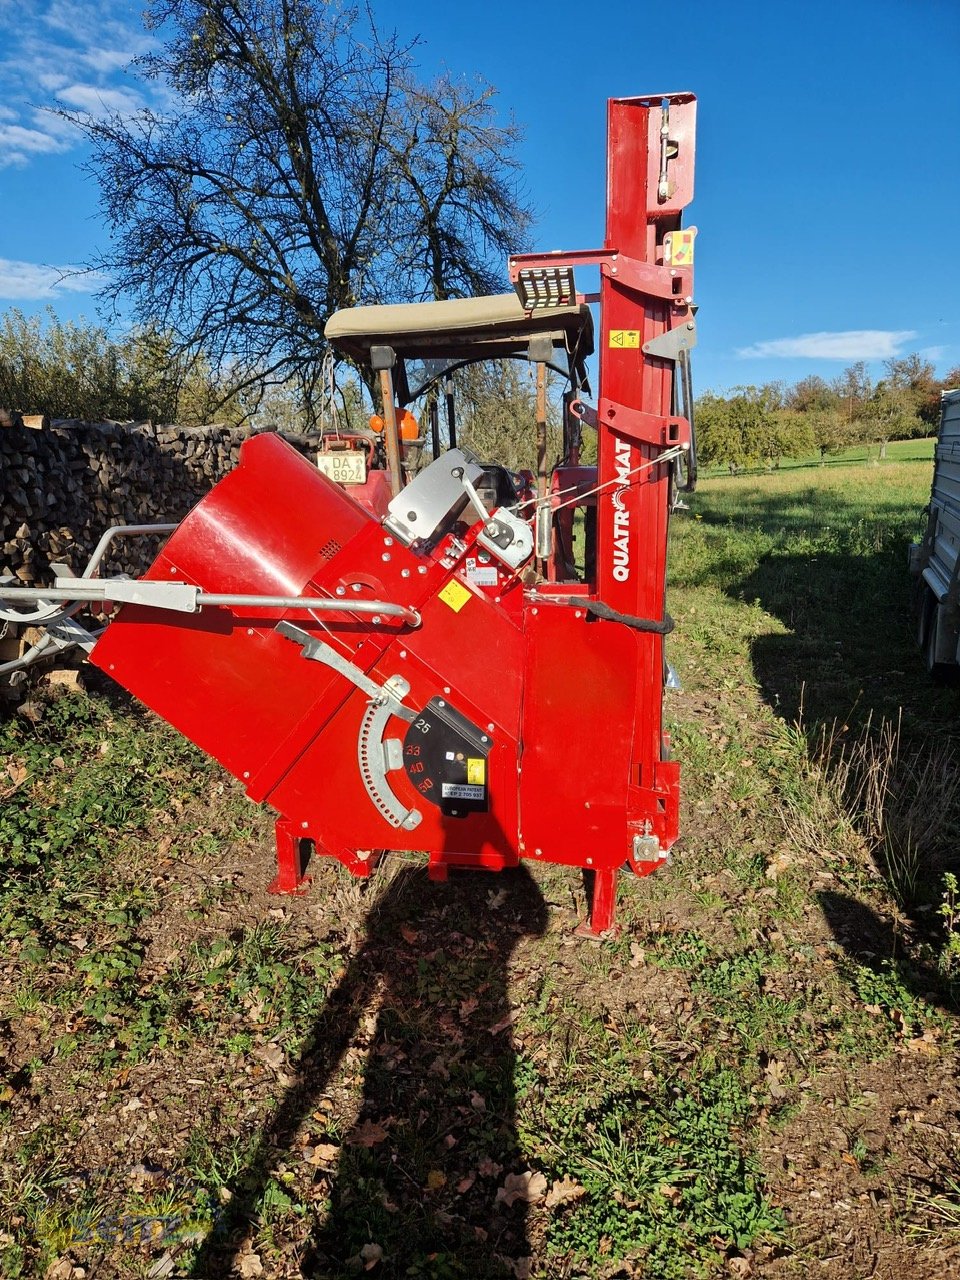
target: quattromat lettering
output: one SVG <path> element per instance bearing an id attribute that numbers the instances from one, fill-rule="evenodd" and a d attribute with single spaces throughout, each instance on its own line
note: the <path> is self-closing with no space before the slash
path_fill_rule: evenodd
<path id="1" fill-rule="evenodd" d="M 630 535 L 631 513 L 625 501 L 626 490 L 630 482 L 630 455 L 631 447 L 628 442 L 616 438 L 614 460 L 617 480 L 620 486 L 614 490 L 612 495 L 613 515 L 613 562 L 612 575 L 617 582 L 627 582 L 630 576 Z"/>

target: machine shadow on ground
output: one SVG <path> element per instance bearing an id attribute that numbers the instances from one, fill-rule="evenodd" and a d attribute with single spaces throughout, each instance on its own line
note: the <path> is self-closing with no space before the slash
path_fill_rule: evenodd
<path id="1" fill-rule="evenodd" d="M 315 1135 L 318 1148 L 337 1139 L 324 1131 L 326 1108 L 337 1109 L 362 1074 L 362 1101 L 351 1132 L 343 1134 L 335 1173 L 317 1172 L 318 1224 L 298 1262 L 304 1277 L 339 1277 L 381 1259 L 377 1275 L 459 1274 L 480 1277 L 510 1275 L 509 1261 L 529 1255 L 523 1204 L 498 1202 L 496 1193 L 506 1174 L 522 1168 L 515 1123 L 515 1055 L 510 1024 L 509 974 L 514 950 L 523 938 L 544 933 L 547 911 L 539 888 L 523 869 L 492 878 L 485 874 L 457 873 L 448 886 L 429 883 L 425 869 L 381 870 L 383 886 L 372 901 L 364 925 L 365 938 L 326 1004 L 292 1072 L 296 1077 L 260 1134 L 246 1162 L 229 1187 L 228 1210 L 201 1248 L 190 1274 L 199 1277 L 229 1275 L 278 1165 L 303 1161 L 303 1128 Z"/>

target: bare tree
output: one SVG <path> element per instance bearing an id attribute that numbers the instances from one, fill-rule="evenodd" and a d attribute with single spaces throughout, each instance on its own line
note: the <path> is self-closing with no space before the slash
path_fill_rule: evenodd
<path id="1" fill-rule="evenodd" d="M 111 247 L 91 265 L 111 278 L 103 296 L 115 303 L 132 298 L 138 318 L 176 334 L 184 349 L 204 352 L 217 368 L 231 371 L 230 390 L 255 398 L 265 386 L 297 380 L 311 418 L 324 350 L 323 326 L 333 310 L 362 303 L 457 296 L 493 285 L 506 248 L 523 247 L 531 216 L 518 185 L 515 126 L 498 124 L 486 85 L 470 91 L 445 79 L 430 88 L 417 82 L 411 57 L 416 43 L 378 30 L 370 12 L 323 0 L 153 0 L 146 21 L 169 39 L 136 67 L 169 97 L 170 109 L 101 117 L 63 109 L 58 113 L 81 129 L 93 147 L 90 169 L 100 184 L 102 208 L 111 232 Z"/>

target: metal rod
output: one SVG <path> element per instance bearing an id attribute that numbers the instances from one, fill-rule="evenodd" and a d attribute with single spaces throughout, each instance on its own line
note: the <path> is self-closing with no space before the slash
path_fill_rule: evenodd
<path id="1" fill-rule="evenodd" d="M 690 433 L 690 445 L 686 463 L 687 480 L 684 488 L 684 492 L 693 492 L 696 488 L 698 476 L 694 397 L 693 396 L 690 354 L 688 349 L 681 349 L 678 354 L 677 363 L 680 379 L 683 412 L 688 421 Z"/>
<path id="2" fill-rule="evenodd" d="M 431 445 L 434 458 L 440 457 L 439 410 L 439 406 L 435 392 L 430 398 L 428 411 L 431 439 Z"/>
<path id="3" fill-rule="evenodd" d="M 356 600 L 323 598 L 307 598 L 272 596 L 225 595 L 199 592 L 197 596 L 198 607 L 259 608 L 352 613 L 400 618 L 415 627 L 420 625 L 421 617 L 416 609 L 396 603 L 376 600 Z"/>
<path id="4" fill-rule="evenodd" d="M 403 486 L 397 421 L 394 402 L 393 380 L 390 369 L 380 369 L 380 383 L 383 408 L 382 415 L 384 423 L 384 436 L 392 493 L 395 498 L 400 492 Z"/>
<path id="5" fill-rule="evenodd" d="M 156 523 L 137 525 L 119 525 L 108 528 L 102 536 L 94 550 L 86 567 L 81 574 L 82 578 L 91 578 L 102 559 L 111 542 L 120 537 L 127 536 L 141 536 L 155 534 L 172 533 L 179 526 L 175 523 Z"/>
<path id="6" fill-rule="evenodd" d="M 420 615 L 417 610 L 397 603 L 367 599 L 361 600 L 234 594 L 220 594 L 197 591 L 196 607 L 256 608 L 290 610 L 340 612 L 401 618 L 411 626 L 420 626 Z M 92 581 L 90 586 L 72 586 L 68 588 L 0 588 L 0 604 L 55 602 L 101 602 L 110 600 L 110 579 Z M 12 621 L 31 621 L 33 616 L 0 611 L 0 616 Z M 164 607 L 144 601 L 138 601 L 146 607 Z M 149 589 L 149 581 L 144 584 Z"/>
<path id="7" fill-rule="evenodd" d="M 549 523 L 549 516 L 546 511 L 548 492 L 547 461 L 547 440 L 546 367 L 542 360 L 536 363 L 536 439 L 538 512 L 543 520 L 545 516 Z M 537 557 L 540 562 L 538 566 L 541 572 L 545 572 L 545 560 L 549 557 L 548 535 L 542 531 L 538 538 Z"/>
<path id="8" fill-rule="evenodd" d="M 453 449 L 457 447 L 456 411 L 455 406 L 453 380 L 448 375 L 444 387 L 448 432 L 449 447 Z"/>

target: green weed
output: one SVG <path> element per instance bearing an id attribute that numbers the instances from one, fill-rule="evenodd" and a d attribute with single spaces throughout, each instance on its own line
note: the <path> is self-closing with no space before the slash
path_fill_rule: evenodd
<path id="1" fill-rule="evenodd" d="M 740 1137 L 754 1103 L 733 1071 L 699 1069 L 686 1078 L 677 1076 L 653 1080 L 645 1090 L 615 1090 L 579 1106 L 568 1096 L 555 1128 L 563 1156 L 551 1150 L 540 1152 L 554 1178 L 568 1178 L 585 1188 L 586 1195 L 552 1215 L 548 1237 L 551 1250 L 565 1255 L 574 1266 L 606 1255 L 610 1262 L 629 1260 L 642 1264 L 646 1273 L 670 1280 L 713 1269 L 725 1247 L 743 1248 L 781 1236 L 785 1226 L 783 1215 L 764 1195 L 756 1162 L 744 1152 Z"/>

